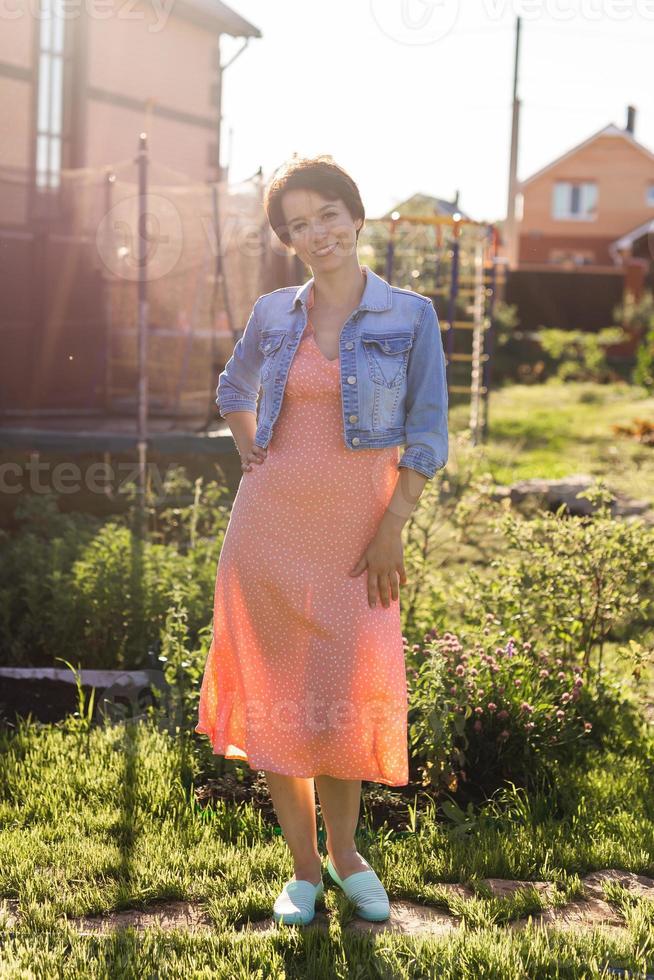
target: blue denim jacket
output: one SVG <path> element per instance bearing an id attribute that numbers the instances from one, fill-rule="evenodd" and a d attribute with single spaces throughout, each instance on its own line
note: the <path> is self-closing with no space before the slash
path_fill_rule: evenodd
<path id="1" fill-rule="evenodd" d="M 340 332 L 339 347 L 343 435 L 345 445 L 352 450 L 406 445 L 397 466 L 413 468 L 430 479 L 448 459 L 448 397 L 443 346 L 437 314 L 430 299 L 410 290 L 393 287 L 364 264 L 366 284 L 360 305 L 353 311 Z M 313 289 L 313 278 L 300 287 L 284 287 L 263 295 L 256 300 L 245 329 L 218 380 L 215 399 L 222 417 L 232 411 L 258 411 L 255 445 L 267 447 L 282 406 L 286 382 L 293 358 L 306 326 Z"/>

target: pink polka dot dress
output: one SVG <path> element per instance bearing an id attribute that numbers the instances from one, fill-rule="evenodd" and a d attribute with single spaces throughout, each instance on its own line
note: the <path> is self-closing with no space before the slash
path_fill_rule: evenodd
<path id="1" fill-rule="evenodd" d="M 350 450 L 343 439 L 338 357 L 332 362 L 321 352 L 309 321 L 293 358 L 282 404 L 264 462 L 243 473 L 233 505 L 218 563 L 214 597 L 213 636 L 202 680 L 197 731 L 209 735 L 214 753 L 245 762 L 252 768 L 301 777 L 321 775 L 399 785 L 408 784 L 407 689 L 399 600 L 370 608 L 367 597 L 367 569 L 356 577 L 348 575 L 372 538 L 394 490 L 398 476 L 399 446 Z"/>

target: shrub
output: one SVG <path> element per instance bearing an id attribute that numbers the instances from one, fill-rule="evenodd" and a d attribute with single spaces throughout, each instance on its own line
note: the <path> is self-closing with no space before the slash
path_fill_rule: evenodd
<path id="1" fill-rule="evenodd" d="M 648 392 L 654 391 L 654 293 L 650 290 L 645 290 L 638 300 L 631 290 L 627 292 L 624 303 L 617 306 L 614 311 L 614 316 L 628 328 L 634 334 L 640 337 L 640 341 L 636 354 L 636 362 L 632 375 L 632 380 L 634 384 L 642 385 Z"/>
<path id="2" fill-rule="evenodd" d="M 215 484 L 195 484 L 193 495 L 185 492 L 192 486 L 179 474 L 174 474 L 155 510 L 149 502 L 150 538 L 143 542 L 130 530 L 134 513 L 105 522 L 80 514 L 59 514 L 55 495 L 25 499 L 16 510 L 20 530 L 6 539 L 0 575 L 0 647 L 4 664 L 56 665 L 58 658 L 71 659 L 85 667 L 133 668 L 147 666 L 161 642 L 161 634 L 171 602 L 183 601 L 192 645 L 211 618 L 216 566 L 230 511 L 219 501 L 225 489 Z"/>
<path id="3" fill-rule="evenodd" d="M 633 378 L 634 383 L 641 385 L 649 392 L 654 392 L 654 315 L 652 324 L 647 331 L 641 341 L 638 348 L 636 358 L 636 365 L 634 369 Z"/>
<path id="4" fill-rule="evenodd" d="M 625 745 L 639 736 L 640 724 L 636 710 L 622 694 L 619 685 L 601 678 L 591 685 L 585 682 L 579 665 L 571 665 L 531 640 L 520 642 L 503 630 L 499 620 L 489 613 L 482 630 L 457 634 L 432 630 L 428 633 L 418 657 L 420 662 L 410 699 L 414 718 L 410 726 L 410 738 L 420 763 L 424 784 L 436 789 L 456 791 L 482 799 L 507 781 L 530 788 L 552 781 L 558 765 L 579 756 L 581 743 Z"/>
<path id="5" fill-rule="evenodd" d="M 622 327 L 607 327 L 597 332 L 576 330 L 572 331 L 553 328 L 541 328 L 538 335 L 542 348 L 556 364 L 556 374 L 562 381 L 587 381 L 603 383 L 621 379 L 607 364 L 606 349 L 627 339 Z"/>
<path id="6" fill-rule="evenodd" d="M 490 522 L 505 541 L 501 556 L 493 557 L 483 575 L 473 568 L 466 574 L 471 588 L 461 593 L 460 609 L 465 623 L 473 625 L 479 622 L 479 610 L 492 613 L 502 621 L 519 643 L 528 640 L 553 649 L 566 661 L 578 661 L 587 681 L 595 652 L 597 672 L 601 672 L 603 649 L 608 638 L 623 640 L 651 624 L 654 618 L 654 529 L 639 519 L 628 522 L 611 518 L 608 502 L 613 497 L 601 485 L 577 496 L 600 497 L 602 502 L 590 518 L 567 515 L 563 505 L 556 513 L 546 512 L 528 520 L 511 509 Z"/>

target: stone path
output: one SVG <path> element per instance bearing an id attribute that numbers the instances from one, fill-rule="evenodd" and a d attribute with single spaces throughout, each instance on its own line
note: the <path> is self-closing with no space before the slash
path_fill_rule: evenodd
<path id="1" fill-rule="evenodd" d="M 623 917 L 606 899 L 605 884 L 617 884 L 625 888 L 635 897 L 654 900 L 654 879 L 625 871 L 608 869 L 591 873 L 582 878 L 584 896 L 562 906 L 550 905 L 543 910 L 508 922 L 506 928 L 523 929 L 530 920 L 545 927 L 581 930 L 589 930 L 596 927 L 623 932 L 625 925 Z M 88 936 L 114 932 L 129 927 L 142 931 L 156 925 L 166 930 L 181 929 L 196 933 L 216 931 L 213 924 L 199 904 L 186 901 L 153 902 L 146 910 L 129 910 L 92 917 L 70 918 L 69 922 L 83 935 Z M 344 929 L 372 932 L 391 932 L 414 935 L 446 936 L 460 928 L 461 918 L 441 909 L 406 900 L 391 901 L 391 917 L 383 923 L 371 923 L 354 916 Z M 554 884 L 542 881 L 525 881 L 490 878 L 484 880 L 492 895 L 501 899 L 529 886 L 535 888 L 546 902 L 553 896 Z M 0 899 L 0 921 L 9 932 L 18 924 L 19 913 L 16 899 Z M 462 884 L 442 883 L 437 886 L 446 899 L 474 899 L 475 893 L 471 887 Z M 279 928 L 271 917 L 245 925 L 236 931 L 243 935 L 254 931 L 265 934 Z M 311 925 L 327 929 L 329 924 L 328 914 L 319 908 Z"/>

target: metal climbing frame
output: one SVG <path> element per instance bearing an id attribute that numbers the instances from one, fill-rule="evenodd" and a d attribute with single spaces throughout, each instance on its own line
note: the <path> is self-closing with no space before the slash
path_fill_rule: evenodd
<path id="1" fill-rule="evenodd" d="M 418 291 L 432 299 L 443 333 L 447 373 L 448 394 L 465 394 L 470 396 L 470 417 L 471 442 L 476 445 L 486 438 L 488 426 L 488 396 L 490 388 L 493 341 L 493 310 L 498 294 L 502 296 L 504 263 L 498 256 L 499 235 L 495 226 L 458 217 L 442 216 L 410 216 L 394 212 L 390 218 L 366 222 L 368 247 L 376 255 L 384 251 L 385 277 L 390 283 Z"/>

